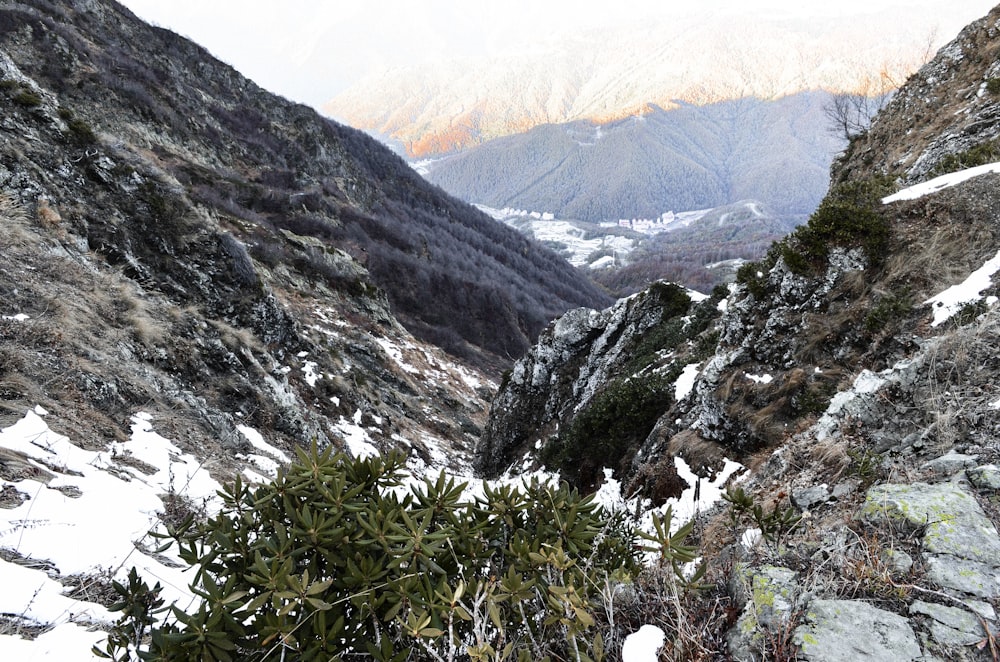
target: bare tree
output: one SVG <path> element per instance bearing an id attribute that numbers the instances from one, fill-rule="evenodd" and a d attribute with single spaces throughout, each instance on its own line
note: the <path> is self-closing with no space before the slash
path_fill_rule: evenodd
<path id="1" fill-rule="evenodd" d="M 833 132 L 844 137 L 848 141 L 866 133 L 874 116 L 889 102 L 894 92 L 891 90 L 881 93 L 870 94 L 866 91 L 837 93 L 833 95 L 830 101 L 824 108 L 824 112 L 830 123 Z"/>
<path id="2" fill-rule="evenodd" d="M 867 63 L 858 63 L 856 68 L 860 72 L 857 85 L 853 90 L 835 93 L 824 109 L 832 131 L 849 141 L 867 132 L 872 120 L 878 112 L 888 104 L 895 92 L 905 81 L 908 76 L 931 59 L 935 52 L 934 45 L 937 41 L 937 31 L 931 31 L 924 40 L 922 50 L 916 58 L 902 58 L 894 60 L 885 60 L 877 72 L 871 72 L 870 67 Z"/>

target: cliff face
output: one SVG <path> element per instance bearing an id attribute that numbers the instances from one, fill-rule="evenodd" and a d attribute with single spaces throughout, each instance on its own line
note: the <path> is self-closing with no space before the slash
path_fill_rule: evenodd
<path id="1" fill-rule="evenodd" d="M 984 659 L 1000 596 L 1000 543 L 997 505 L 1000 417 L 996 392 L 997 264 L 1000 253 L 1000 176 L 989 172 L 961 181 L 957 174 L 970 158 L 987 159 L 1000 128 L 992 93 L 1000 9 L 969 27 L 903 88 L 865 136 L 855 140 L 836 168 L 830 192 L 809 223 L 775 246 L 762 261 L 745 265 L 725 299 L 694 304 L 690 311 L 670 311 L 648 291 L 603 313 L 573 311 L 543 334 L 539 345 L 518 363 L 497 396 L 480 447 L 480 467 L 503 472 L 505 462 L 546 464 L 577 480 L 571 467 L 597 458 L 635 489 L 658 500 L 677 490 L 676 456 L 706 479 L 722 468 L 724 458 L 738 459 L 749 468 L 739 484 L 748 496 L 702 518 L 701 542 L 724 601 L 731 601 L 727 650 L 738 659 L 770 659 L 793 654 L 809 660 L 838 660 L 847 621 L 855 651 L 872 659 Z M 669 377 L 655 406 L 645 411 L 643 434 L 619 435 L 627 408 L 606 406 L 594 394 L 637 383 L 657 371 Z M 687 322 L 688 336 L 658 342 L 646 315 L 622 314 L 639 308 Z M 933 173 L 946 175 L 923 189 L 891 196 L 901 186 L 925 180 Z M 637 363 L 636 339 L 650 340 L 656 350 Z M 633 392 L 627 402 L 647 402 Z M 593 425 L 580 435 L 580 421 Z"/>

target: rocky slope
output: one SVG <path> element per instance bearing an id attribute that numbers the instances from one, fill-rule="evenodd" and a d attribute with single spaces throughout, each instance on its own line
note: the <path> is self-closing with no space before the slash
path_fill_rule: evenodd
<path id="1" fill-rule="evenodd" d="M 657 286 L 604 312 L 572 311 L 551 326 L 501 387 L 481 442 L 478 465 L 487 474 L 540 463 L 559 468 L 585 485 L 602 462 L 639 492 L 658 501 L 678 490 L 675 455 L 708 479 L 731 457 L 749 467 L 727 506 L 702 517 L 700 537 L 716 586 L 709 599 L 728 606 L 702 634 L 702 654 L 731 655 L 737 659 L 878 660 L 995 659 L 1000 597 L 1000 502 L 996 330 L 1000 315 L 993 276 L 1000 251 L 1000 176 L 988 173 L 962 181 L 945 176 L 917 194 L 887 197 L 903 185 L 963 166 L 959 151 L 981 153 L 1000 129 L 990 91 L 1000 27 L 1000 7 L 964 31 L 911 81 L 835 169 L 832 189 L 811 220 L 756 263 L 746 264 L 726 297 L 688 304 Z M 725 644 L 704 633 L 726 631 Z"/>
<path id="2" fill-rule="evenodd" d="M 935 59 L 920 69 L 872 126 L 869 132 L 852 143 L 835 174 L 842 178 L 887 175 L 905 184 L 920 181 L 937 174 L 990 161 L 1000 160 L 997 139 L 1000 134 L 997 118 L 1000 105 L 1000 64 L 997 59 L 998 45 L 994 12 L 965 28 L 956 39 L 943 48 Z"/>
<path id="3" fill-rule="evenodd" d="M 415 467 L 432 462 L 462 468 L 484 418 L 493 374 L 520 352 L 549 316 L 585 300 L 607 300 L 561 259 L 429 185 L 379 143 L 258 88 L 197 46 L 167 31 L 148 27 L 114 2 L 87 0 L 60 4 L 39 0 L 0 7 L 0 419 L 7 424 L 38 404 L 53 414 L 55 427 L 96 448 L 127 437 L 131 419 L 140 408 L 156 418 L 162 431 L 226 476 L 235 470 L 233 456 L 250 448 L 240 425 L 264 431 L 272 443 L 285 448 L 315 440 L 358 453 L 395 447 L 408 449 Z M 3 461 L 0 470 L 5 479 L 17 473 L 19 464 Z"/>
<path id="4" fill-rule="evenodd" d="M 0 24 L 3 48 L 7 58 L 6 99 L 30 118 L 54 113 L 68 160 L 103 186 L 129 182 L 131 165 L 122 153 L 136 153 L 165 175 L 164 186 L 135 181 L 137 205 L 162 203 L 182 216 L 186 205 L 207 211 L 246 246 L 257 262 L 269 266 L 305 259 L 288 254 L 282 232 L 290 232 L 346 252 L 365 265 L 372 283 L 385 292 L 397 318 L 419 336 L 492 368 L 522 353 L 547 320 L 570 306 L 607 300 L 577 272 L 552 255 L 426 183 L 392 153 L 363 134 L 321 118 L 311 110 L 266 93 L 197 46 L 169 32 L 147 26 L 114 2 L 55 4 L 43 1 L 5 6 Z M 38 165 L 55 166 L 64 155 L 57 151 Z M 467 306 L 477 312 L 457 319 L 450 311 Z M 47 192 L 57 206 L 65 204 L 62 191 Z M 331 269 L 330 279 L 353 280 Z M 102 156 L 111 161 L 102 171 Z"/>

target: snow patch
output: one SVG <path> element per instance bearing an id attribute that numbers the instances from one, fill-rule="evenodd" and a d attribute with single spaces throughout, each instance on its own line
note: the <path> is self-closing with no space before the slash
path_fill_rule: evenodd
<path id="1" fill-rule="evenodd" d="M 359 408 L 355 414 L 353 423 L 342 417 L 334 427 L 346 444 L 351 455 L 356 458 L 364 458 L 378 455 L 379 451 L 372 441 L 367 431 L 360 426 L 362 414 Z"/>
<path id="2" fill-rule="evenodd" d="M 237 425 L 237 429 L 247 440 L 254 447 L 268 454 L 278 458 L 283 462 L 290 463 L 291 459 L 285 452 L 266 442 L 261 434 L 255 429 L 245 425 Z"/>
<path id="3" fill-rule="evenodd" d="M 317 381 L 321 377 L 317 371 L 318 364 L 313 361 L 304 361 L 302 368 L 303 377 L 310 387 L 314 387 Z"/>
<path id="4" fill-rule="evenodd" d="M 675 383 L 675 401 L 680 401 L 687 397 L 693 389 L 696 378 L 699 372 L 700 363 L 694 363 L 685 366 L 681 374 L 677 379 Z"/>
<path id="5" fill-rule="evenodd" d="M 959 184 L 972 178 L 989 173 L 1000 173 L 1000 162 L 984 165 L 960 171 L 943 175 L 907 188 L 882 199 L 883 204 L 904 200 L 913 200 Z"/>
<path id="6" fill-rule="evenodd" d="M 933 305 L 934 319 L 931 326 L 935 327 L 945 322 L 967 305 L 980 300 L 982 291 L 992 286 L 992 277 L 1000 268 L 1000 250 L 996 255 L 967 277 L 966 280 L 945 290 L 925 301 L 924 305 Z"/>
<path id="7" fill-rule="evenodd" d="M 665 632 L 657 626 L 647 624 L 642 626 L 638 631 L 626 637 L 622 650 L 622 662 L 655 662 L 659 659 L 658 653 L 665 640 Z"/>
<path id="8" fill-rule="evenodd" d="M 865 368 L 856 378 L 851 388 L 836 394 L 831 400 L 827 409 L 815 425 L 817 441 L 822 441 L 831 435 L 836 424 L 836 418 L 848 403 L 855 399 L 858 395 L 874 393 L 886 383 L 885 379 Z"/>

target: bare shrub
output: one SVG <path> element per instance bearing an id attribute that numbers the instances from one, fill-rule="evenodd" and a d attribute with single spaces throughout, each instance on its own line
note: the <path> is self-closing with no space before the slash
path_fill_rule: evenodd
<path id="1" fill-rule="evenodd" d="M 40 197 L 37 202 L 35 212 L 37 221 L 43 228 L 52 229 L 59 226 L 63 220 L 58 210 L 52 206 L 50 200 L 45 197 Z"/>

